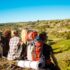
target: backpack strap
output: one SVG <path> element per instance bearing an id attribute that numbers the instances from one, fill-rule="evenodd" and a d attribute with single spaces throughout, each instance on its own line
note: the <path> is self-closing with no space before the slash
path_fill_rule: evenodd
<path id="1" fill-rule="evenodd" d="M 36 58 L 36 53 L 35 49 L 36 51 L 35 40 L 32 42 L 34 47 L 33 46 L 32 55 L 32 59 L 35 60 Z"/>

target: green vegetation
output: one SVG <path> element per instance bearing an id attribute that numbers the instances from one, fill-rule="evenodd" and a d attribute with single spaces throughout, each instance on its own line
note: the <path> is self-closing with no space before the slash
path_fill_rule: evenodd
<path id="1" fill-rule="evenodd" d="M 61 69 L 62 70 L 69 70 L 70 66 L 70 40 L 62 40 L 56 43 L 57 44 L 52 45 L 52 47 L 54 51 L 54 53 L 57 59 L 59 65 Z"/>
<path id="2" fill-rule="evenodd" d="M 6 24 L 8 23 L 4 24 L 0 24 L 0 31 L 3 31 L 8 28 L 9 29 L 16 29 L 20 30 L 22 28 L 29 28 L 35 30 L 37 30 L 39 33 L 43 31 L 47 32 L 48 36 L 48 44 L 51 44 L 54 52 L 54 54 L 57 59 L 59 65 L 61 69 L 62 70 L 70 70 L 70 19 L 66 19 L 64 20 L 40 20 L 42 21 L 38 20 L 33 22 L 29 21 L 31 22 L 20 22 L 13 24 L 15 23 L 12 23 L 8 24 L 10 23 Z"/>
<path id="3" fill-rule="evenodd" d="M 63 40 L 59 41 L 56 43 L 52 45 L 52 47 L 54 51 L 55 52 L 59 53 L 60 52 L 64 52 L 70 50 L 70 39 L 68 40 Z"/>

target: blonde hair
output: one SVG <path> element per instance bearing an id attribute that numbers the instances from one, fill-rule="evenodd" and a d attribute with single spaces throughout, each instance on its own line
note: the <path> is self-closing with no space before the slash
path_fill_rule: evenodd
<path id="1" fill-rule="evenodd" d="M 21 34 L 21 40 L 25 45 L 27 41 L 26 38 L 28 31 L 27 29 L 22 29 Z"/>

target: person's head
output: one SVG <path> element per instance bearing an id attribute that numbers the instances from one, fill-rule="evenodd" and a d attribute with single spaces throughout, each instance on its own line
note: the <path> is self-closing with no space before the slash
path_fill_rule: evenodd
<path id="1" fill-rule="evenodd" d="M 27 40 L 34 40 L 37 36 L 38 35 L 37 31 L 30 31 L 29 33 L 28 31 Z"/>
<path id="2" fill-rule="evenodd" d="M 11 33 L 12 38 L 14 36 L 18 36 L 18 31 L 16 30 L 12 30 Z"/>
<path id="3" fill-rule="evenodd" d="M 6 37 L 10 38 L 11 36 L 11 31 L 10 30 L 6 30 L 3 32 L 3 36 Z"/>
<path id="4" fill-rule="evenodd" d="M 48 37 L 46 32 L 41 32 L 39 35 L 40 39 L 45 42 L 47 38 Z"/>
<path id="5" fill-rule="evenodd" d="M 21 41 L 26 44 L 27 40 L 26 38 L 28 31 L 28 29 L 22 29 L 21 32 L 21 36 L 20 34 L 21 38 Z"/>

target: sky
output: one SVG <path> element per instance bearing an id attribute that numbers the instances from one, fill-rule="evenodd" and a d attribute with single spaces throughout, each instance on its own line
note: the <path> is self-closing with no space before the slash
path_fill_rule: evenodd
<path id="1" fill-rule="evenodd" d="M 44 20 L 48 20 L 63 19 L 70 19 L 70 1 L 68 0 L 0 0 L 0 23 L 16 22 L 22 22 L 29 21 Z"/>

